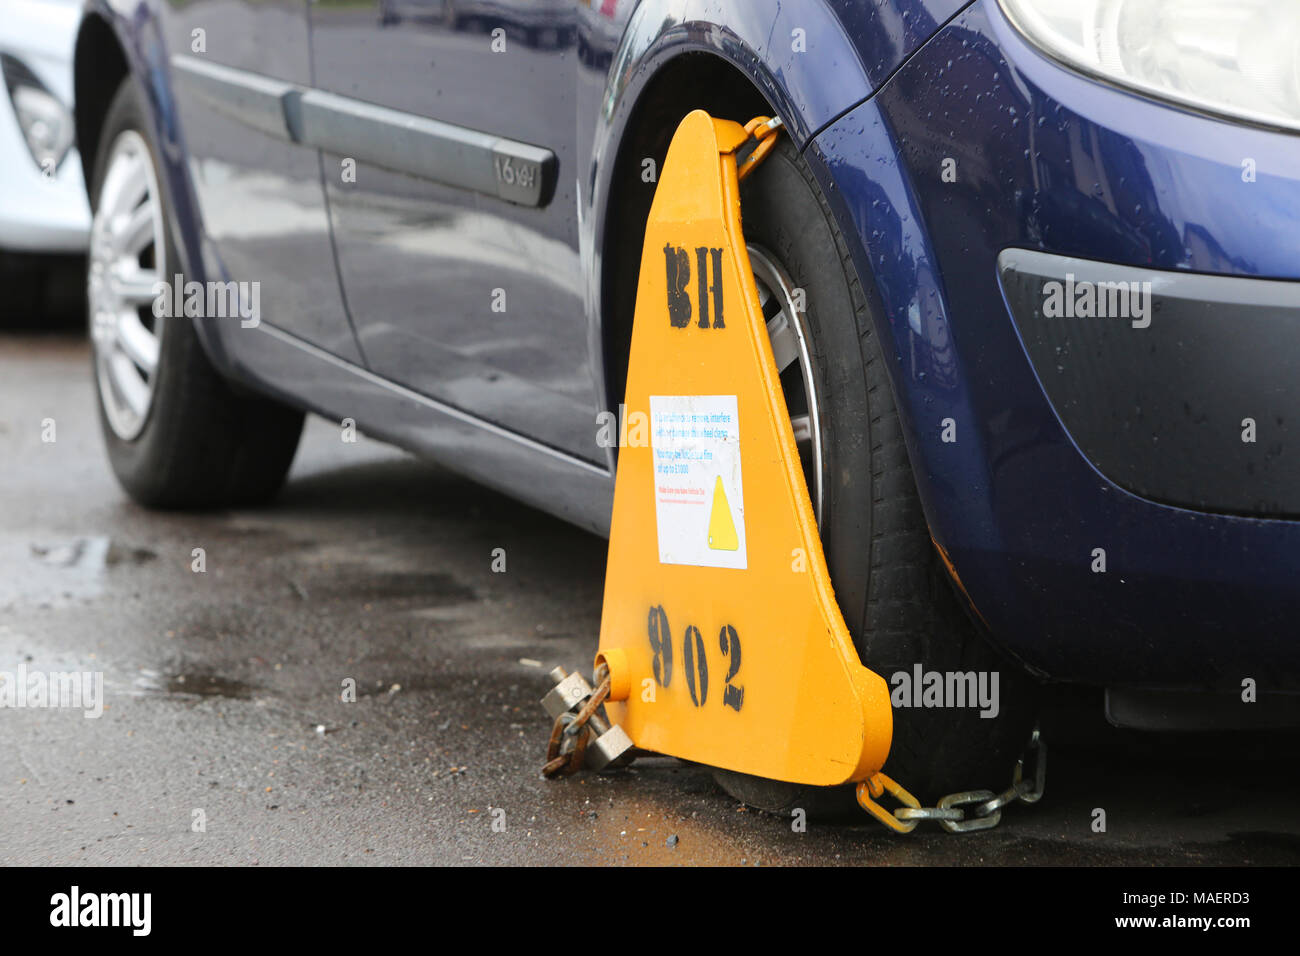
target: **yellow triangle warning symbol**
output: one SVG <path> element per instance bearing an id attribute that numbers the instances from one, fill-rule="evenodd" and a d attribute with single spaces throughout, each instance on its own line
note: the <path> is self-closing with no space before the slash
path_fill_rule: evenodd
<path id="1" fill-rule="evenodd" d="M 711 549 L 734 551 L 739 549 L 739 542 L 729 503 L 726 496 L 721 476 L 716 476 L 713 499 L 708 531 L 708 544 Z"/>

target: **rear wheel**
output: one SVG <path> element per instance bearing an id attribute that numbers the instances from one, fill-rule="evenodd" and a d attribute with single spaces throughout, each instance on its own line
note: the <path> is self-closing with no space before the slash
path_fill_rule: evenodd
<path id="1" fill-rule="evenodd" d="M 1030 731 L 1036 708 L 1035 683 L 1015 664 L 996 652 L 971 621 L 929 536 L 868 304 L 849 253 L 807 165 L 785 138 L 741 187 L 744 234 L 836 595 L 862 662 L 885 678 L 920 664 L 925 671 L 999 673 L 998 716 L 981 719 L 977 708 L 894 709 L 893 742 L 885 770 L 924 801 L 955 790 L 1004 787 Z M 764 810 L 786 813 L 797 807 L 823 817 L 853 810 L 853 787 L 821 788 L 772 781 L 721 770 L 714 773 L 720 785 L 739 800 Z"/>
<path id="2" fill-rule="evenodd" d="M 124 489 L 140 504 L 163 508 L 207 508 L 264 501 L 278 490 L 294 457 L 304 415 L 270 400 L 235 392 L 214 369 L 202 348 L 191 317 L 158 317 L 153 306 L 159 288 L 170 289 L 180 268 L 147 120 L 136 87 L 128 78 L 115 95 L 107 114 L 91 183 L 92 222 L 87 284 L 94 372 L 101 426 L 112 467 Z M 232 321 L 217 317 L 197 321 Z"/>

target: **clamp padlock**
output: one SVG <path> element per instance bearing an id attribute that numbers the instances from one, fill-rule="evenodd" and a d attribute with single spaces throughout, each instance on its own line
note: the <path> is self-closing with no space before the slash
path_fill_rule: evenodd
<path id="1" fill-rule="evenodd" d="M 622 727 L 611 725 L 597 713 L 593 713 L 587 721 L 593 735 L 586 748 L 584 762 L 586 768 L 592 770 L 614 769 L 630 761 L 634 744 Z M 596 691 L 579 672 L 569 673 L 557 666 L 549 675 L 556 685 L 543 697 L 541 704 L 552 719 L 561 720 L 565 714 L 575 718 Z M 576 736 L 566 730 L 560 753 L 570 753 L 576 748 Z"/>

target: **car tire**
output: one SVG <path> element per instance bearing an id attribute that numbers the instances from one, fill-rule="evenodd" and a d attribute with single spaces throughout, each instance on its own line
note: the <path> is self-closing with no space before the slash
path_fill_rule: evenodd
<path id="1" fill-rule="evenodd" d="M 892 746 L 884 770 L 924 802 L 955 790 L 1005 788 L 1032 730 L 1037 708 L 1037 682 L 990 645 L 960 596 L 930 536 L 918 494 L 872 314 L 852 257 L 809 167 L 785 136 L 740 189 L 745 242 L 775 257 L 804 294 L 806 336 L 820 430 L 822 538 L 828 566 L 844 618 L 863 663 L 886 679 L 919 663 L 926 671 L 997 672 L 1000 709 L 995 717 L 981 717 L 977 709 L 894 709 Z M 725 791 L 755 808 L 787 814 L 797 807 L 822 818 L 856 811 L 853 787 L 819 788 L 767 780 L 720 770 L 714 775 Z"/>
<path id="2" fill-rule="evenodd" d="M 301 412 L 233 388 L 213 367 L 199 340 L 193 317 L 157 318 L 143 292 L 150 277 L 170 283 L 181 268 L 155 146 L 138 87 L 129 77 L 115 94 L 106 115 L 91 178 L 92 235 L 88 269 L 88 291 L 96 397 L 103 436 L 113 470 L 130 497 L 144 506 L 165 509 L 203 509 L 260 503 L 272 497 L 281 486 L 294 457 L 305 417 Z M 122 224 L 137 213 L 151 222 L 134 232 Z M 133 205 L 131 185 L 144 177 L 145 197 Z M 123 274 L 134 274 L 135 291 L 121 292 Z M 119 172 L 105 195 L 110 166 L 120 163 Z M 143 241 L 141 252 L 131 251 Z"/>

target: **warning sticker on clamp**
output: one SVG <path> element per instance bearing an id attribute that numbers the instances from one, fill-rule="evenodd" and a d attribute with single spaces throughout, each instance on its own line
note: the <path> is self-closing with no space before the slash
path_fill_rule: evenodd
<path id="1" fill-rule="evenodd" d="M 655 499 L 660 563 L 745 569 L 747 562 L 737 396 L 649 396 L 651 443 L 654 465 Z"/>

